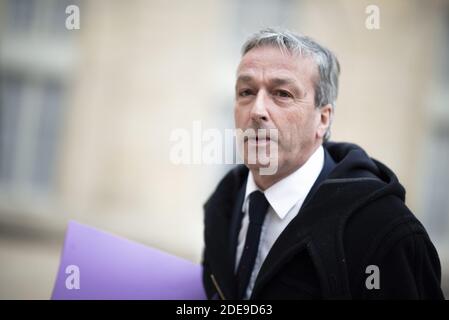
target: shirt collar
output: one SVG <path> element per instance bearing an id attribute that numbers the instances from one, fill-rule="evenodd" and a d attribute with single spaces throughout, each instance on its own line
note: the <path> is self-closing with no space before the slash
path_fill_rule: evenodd
<path id="1" fill-rule="evenodd" d="M 296 204 L 300 201 L 303 202 L 319 175 L 323 167 L 324 161 L 324 150 L 321 145 L 309 158 L 304 165 L 299 168 L 288 176 L 279 181 L 267 189 L 266 189 L 264 193 L 270 205 L 281 220 L 283 219 L 292 208 Z M 254 180 L 253 174 L 249 170 L 246 187 L 245 198 L 243 206 L 243 210 L 246 212 L 249 200 L 249 196 L 253 191 L 260 190 L 257 186 Z"/>

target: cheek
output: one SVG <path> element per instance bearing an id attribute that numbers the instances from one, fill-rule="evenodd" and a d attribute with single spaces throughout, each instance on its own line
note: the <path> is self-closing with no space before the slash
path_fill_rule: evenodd
<path id="1" fill-rule="evenodd" d="M 302 119 L 303 119 L 301 114 L 297 112 L 286 115 L 283 125 L 282 134 L 284 138 L 287 145 L 288 149 L 294 149 L 296 145 L 300 144 L 301 136 L 303 129 Z"/>
<path id="2" fill-rule="evenodd" d="M 313 123 L 314 119 L 308 114 L 300 112 L 294 112 L 296 113 L 286 114 L 280 130 L 280 134 L 282 139 L 283 144 L 280 148 L 282 147 L 286 150 L 290 151 L 294 151 L 302 148 L 303 145 L 307 143 L 307 141 L 312 139 L 313 135 Z"/>

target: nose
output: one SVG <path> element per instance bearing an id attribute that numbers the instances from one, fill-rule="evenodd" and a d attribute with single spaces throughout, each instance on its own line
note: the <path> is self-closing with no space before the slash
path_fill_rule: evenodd
<path id="1" fill-rule="evenodd" d="M 259 90 L 251 110 L 251 119 L 255 122 L 257 123 L 264 122 L 268 121 L 268 113 L 267 109 L 268 97 L 264 90 Z"/>

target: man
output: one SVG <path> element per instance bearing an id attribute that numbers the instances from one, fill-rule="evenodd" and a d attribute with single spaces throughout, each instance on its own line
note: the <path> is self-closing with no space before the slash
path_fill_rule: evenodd
<path id="1" fill-rule="evenodd" d="M 277 169 L 274 174 L 261 174 L 262 161 L 249 162 L 249 151 L 244 152 L 245 165 L 238 166 L 225 176 L 205 205 L 205 247 L 203 255 L 203 282 L 208 298 L 241 299 L 443 299 L 440 283 L 440 265 L 438 256 L 424 228 L 404 203 L 405 191 L 392 171 L 381 163 L 371 158 L 359 147 L 352 144 L 327 142 L 338 89 L 339 64 L 334 54 L 311 39 L 282 30 L 265 29 L 252 36 L 243 46 L 241 61 L 237 71 L 235 109 L 235 122 L 238 130 L 277 130 L 275 136 L 253 134 L 244 139 L 245 150 L 276 150 L 270 157 L 276 156 Z"/>

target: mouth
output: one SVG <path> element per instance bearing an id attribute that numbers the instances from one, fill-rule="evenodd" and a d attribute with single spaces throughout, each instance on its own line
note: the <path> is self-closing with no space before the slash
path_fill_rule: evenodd
<path id="1" fill-rule="evenodd" d="M 249 146 L 259 146 L 268 147 L 272 143 L 279 143 L 278 132 L 276 128 L 259 128 L 257 129 L 249 128 L 244 130 L 243 129 L 239 129 L 238 133 L 240 133 L 240 137 L 243 138 L 243 143 Z"/>
<path id="2" fill-rule="evenodd" d="M 247 142 L 252 145 L 266 145 L 270 143 L 271 141 L 270 137 L 262 137 L 254 136 L 256 137 L 252 137 L 246 138 Z"/>

